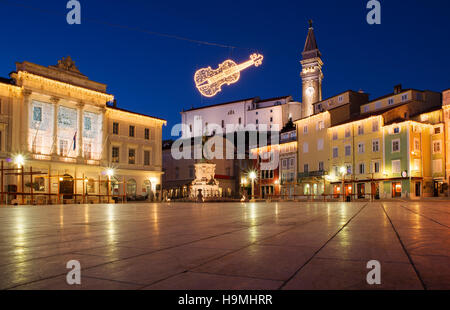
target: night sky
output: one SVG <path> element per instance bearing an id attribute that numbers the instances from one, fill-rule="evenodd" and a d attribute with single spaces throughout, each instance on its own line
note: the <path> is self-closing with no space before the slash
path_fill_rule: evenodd
<path id="1" fill-rule="evenodd" d="M 80 0 L 82 7 L 82 25 L 70 25 L 66 24 L 66 0 L 0 0 L 1 45 L 0 52 L 0 77 L 7 77 L 15 68 L 15 62 L 25 60 L 47 66 L 56 64 L 63 56 L 71 55 L 81 72 L 93 80 L 108 84 L 108 92 L 116 96 L 119 107 L 167 119 L 169 124 L 164 130 L 164 138 L 170 138 L 170 128 L 181 120 L 179 112 L 184 109 L 257 96 L 264 98 L 292 95 L 295 100 L 301 101 L 300 61 L 308 27 L 307 19 L 313 19 L 316 36 L 324 64 L 323 97 L 327 98 L 349 89 L 366 91 L 374 98 L 390 93 L 394 85 L 401 83 L 404 88 L 428 89 L 438 91 L 450 88 L 450 2 L 441 0 L 414 1 L 382 0 L 382 24 L 371 26 L 366 23 L 366 0 L 292 1 L 198 1 Z M 194 85 L 193 76 L 197 69 L 209 66 L 214 67 L 229 57 L 238 62 L 246 61 L 253 52 L 260 52 L 265 57 L 262 67 L 246 69 L 237 84 L 224 87 L 222 93 L 211 99 L 201 98 Z M 236 47 L 232 48 L 206 45 L 149 34 L 144 31 L 157 32 Z"/>

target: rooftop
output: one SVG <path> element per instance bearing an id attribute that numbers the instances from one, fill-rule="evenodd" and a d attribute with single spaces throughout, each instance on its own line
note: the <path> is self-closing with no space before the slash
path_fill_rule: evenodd
<path id="1" fill-rule="evenodd" d="M 205 109 L 221 106 L 237 103 L 242 102 L 251 101 L 255 103 L 261 103 L 279 100 L 284 99 L 288 99 L 288 98 L 292 99 L 292 96 L 288 95 L 290 96 L 286 96 L 271 98 L 262 100 L 258 97 L 253 97 L 245 99 L 238 100 L 222 103 L 206 106 L 196 108 L 192 108 L 188 110 L 183 110 L 183 112 L 188 112 Z"/>
<path id="2" fill-rule="evenodd" d="M 131 111 L 126 109 L 120 108 L 116 107 L 118 106 L 110 105 L 105 106 L 110 109 L 120 111 L 129 113 L 142 116 L 145 117 L 147 117 L 159 120 L 164 122 L 168 122 L 164 119 L 163 119 L 153 116 L 136 112 Z"/>

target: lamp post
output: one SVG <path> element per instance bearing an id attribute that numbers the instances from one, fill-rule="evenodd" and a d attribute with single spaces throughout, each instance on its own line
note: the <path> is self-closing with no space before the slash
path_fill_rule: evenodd
<path id="1" fill-rule="evenodd" d="M 340 171 L 342 175 L 342 187 L 341 192 L 342 190 L 343 201 L 345 201 L 345 188 L 344 190 L 345 183 L 345 179 L 346 171 L 347 173 L 346 167 L 342 166 L 340 169 Z"/>
<path id="2" fill-rule="evenodd" d="M 20 181 L 21 187 L 22 196 L 21 194 L 21 200 L 22 206 L 24 203 L 24 198 L 25 200 L 24 193 L 25 190 L 24 185 L 24 165 L 25 159 L 23 155 L 19 154 L 14 157 L 14 162 L 17 166 L 18 169 L 20 169 L 20 173 L 21 177 L 20 176 L 21 182 Z M 19 179 L 19 175 L 17 175 L 17 182 Z"/>
<path id="3" fill-rule="evenodd" d="M 251 202 L 255 202 L 254 186 L 254 182 L 256 178 L 256 172 L 252 171 L 249 174 L 249 178 L 251 179 L 252 183 L 252 195 Z"/>
<path id="4" fill-rule="evenodd" d="M 111 202 L 110 201 L 110 186 L 111 178 L 114 174 L 114 170 L 110 168 L 111 169 L 107 169 L 106 174 L 108 176 L 107 187 L 107 203 Z"/>

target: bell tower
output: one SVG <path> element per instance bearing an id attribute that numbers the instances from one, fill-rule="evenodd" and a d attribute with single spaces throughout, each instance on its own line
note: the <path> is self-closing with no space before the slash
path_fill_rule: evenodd
<path id="1" fill-rule="evenodd" d="M 302 71 L 300 75 L 302 79 L 302 118 L 307 117 L 313 114 L 313 104 L 322 100 L 322 83 L 323 77 L 322 68 L 323 64 L 314 33 L 314 29 L 312 24 L 312 20 L 310 20 L 308 33 L 305 44 L 301 62 L 302 67 Z"/>

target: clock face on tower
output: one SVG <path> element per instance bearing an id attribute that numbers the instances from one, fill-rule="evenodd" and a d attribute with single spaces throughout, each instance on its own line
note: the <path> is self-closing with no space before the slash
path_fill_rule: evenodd
<path id="1" fill-rule="evenodd" d="M 306 89 L 306 91 L 305 92 L 308 97 L 312 97 L 313 96 L 315 91 L 314 87 L 310 86 Z"/>

